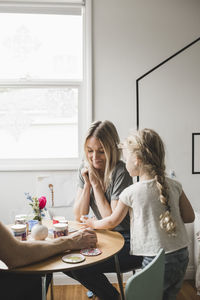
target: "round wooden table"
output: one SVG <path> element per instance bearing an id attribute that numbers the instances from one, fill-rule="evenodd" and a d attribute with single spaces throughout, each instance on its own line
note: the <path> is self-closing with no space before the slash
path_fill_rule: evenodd
<path id="1" fill-rule="evenodd" d="M 97 246 L 102 252 L 100 255 L 94 256 L 85 256 L 85 260 L 82 262 L 73 264 L 71 263 L 67 263 L 62 261 L 63 256 L 68 253 L 80 253 L 79 249 L 57 255 L 49 258 L 40 262 L 29 265 L 28 266 L 20 267 L 10 270 L 8 270 L 6 266 L 0 260 L 0 271 L 9 272 L 28 274 L 37 274 L 41 275 L 42 279 L 42 299 L 46 299 L 46 274 L 50 273 L 68 271 L 82 268 L 99 263 L 115 255 L 116 268 L 117 275 L 120 276 L 119 266 L 116 254 L 121 250 L 124 244 L 124 238 L 120 233 L 112 231 L 106 230 L 95 230 L 98 239 Z M 69 224 L 69 228 L 72 227 L 78 230 L 83 226 L 79 223 L 70 221 Z M 53 228 L 52 221 L 48 221 L 46 224 L 49 228 Z"/>

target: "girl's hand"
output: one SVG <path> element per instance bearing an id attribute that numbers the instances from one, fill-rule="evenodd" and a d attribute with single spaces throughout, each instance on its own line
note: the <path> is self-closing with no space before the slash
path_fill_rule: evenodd
<path id="1" fill-rule="evenodd" d="M 94 217 L 90 218 L 89 218 L 85 220 L 85 225 L 86 223 L 87 227 L 95 229 L 96 218 Z"/>
<path id="2" fill-rule="evenodd" d="M 85 223 L 85 221 L 89 218 L 88 215 L 83 215 L 80 217 L 80 221 L 83 223 Z"/>
<path id="3" fill-rule="evenodd" d="M 95 217 L 89 218 L 85 216 L 81 216 L 81 220 L 83 223 L 83 225 L 85 228 L 89 228 L 87 227 L 92 228 L 94 229 L 96 218 Z"/>

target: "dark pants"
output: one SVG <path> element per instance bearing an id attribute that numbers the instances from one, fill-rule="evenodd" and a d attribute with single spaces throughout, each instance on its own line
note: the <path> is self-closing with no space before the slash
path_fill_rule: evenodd
<path id="1" fill-rule="evenodd" d="M 41 277 L 38 275 L 24 274 L 4 273 L 0 273 L 0 291 L 1 295 L 0 299 L 5 300 L 41 300 L 42 298 L 42 290 Z M 46 280 L 46 292 L 48 289 L 48 287 L 51 281 L 52 275 L 48 273 Z"/>
<path id="2" fill-rule="evenodd" d="M 88 289 L 92 291 L 96 295 L 103 300 L 114 300 L 119 298 L 119 294 L 115 287 L 109 282 L 107 278 L 103 273 L 107 273 L 116 272 L 114 258 L 112 257 L 106 261 L 95 265 L 94 266 L 75 271 L 67 272 L 65 274 L 77 280 Z M 121 272 L 129 270 L 134 269 L 141 266 L 143 257 L 130 255 L 129 253 L 130 249 L 130 233 L 122 233 L 125 240 L 125 244 L 121 251 L 118 254 Z"/>
<path id="3" fill-rule="evenodd" d="M 178 293 L 181 288 L 184 278 L 189 260 L 189 257 L 188 248 L 186 247 L 170 253 L 166 254 L 165 255 L 165 266 L 164 281 L 164 285 L 163 300 L 175 300 Z M 150 256 L 152 257 L 144 257 L 144 259 L 142 265 L 143 269 L 146 266 L 153 260 L 154 256 Z"/>

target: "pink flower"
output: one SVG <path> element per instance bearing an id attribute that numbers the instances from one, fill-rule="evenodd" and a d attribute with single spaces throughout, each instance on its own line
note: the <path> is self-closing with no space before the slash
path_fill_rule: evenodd
<path id="1" fill-rule="evenodd" d="M 45 207 L 47 201 L 45 196 L 43 196 L 38 199 L 39 203 L 39 208 L 42 209 Z"/>

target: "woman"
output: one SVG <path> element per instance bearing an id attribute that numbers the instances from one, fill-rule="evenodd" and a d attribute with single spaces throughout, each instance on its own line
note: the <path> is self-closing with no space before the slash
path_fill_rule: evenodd
<path id="1" fill-rule="evenodd" d="M 80 222 L 81 216 L 88 214 L 91 207 L 97 219 L 101 219 L 112 214 L 117 205 L 120 193 L 128 186 L 132 184 L 132 179 L 126 170 L 124 162 L 120 160 L 121 152 L 118 148 L 119 138 L 116 128 L 110 121 L 97 121 L 91 124 L 86 137 L 84 147 L 85 157 L 85 161 L 81 166 L 79 170 L 79 185 L 74 207 L 75 219 Z M 95 299 L 108 300 L 116 300 L 120 298 L 118 291 L 111 284 L 103 273 L 110 272 L 116 272 L 115 268 L 114 259 L 112 258 L 107 261 L 85 269 L 66 273 L 69 276 L 77 280 L 96 295 Z M 130 224 L 128 213 L 120 224 L 113 230 L 120 232 L 124 237 L 126 243 L 118 255 L 120 264 L 121 271 L 128 269 L 137 267 L 141 265 L 142 257 L 129 255 L 130 245 Z"/>

